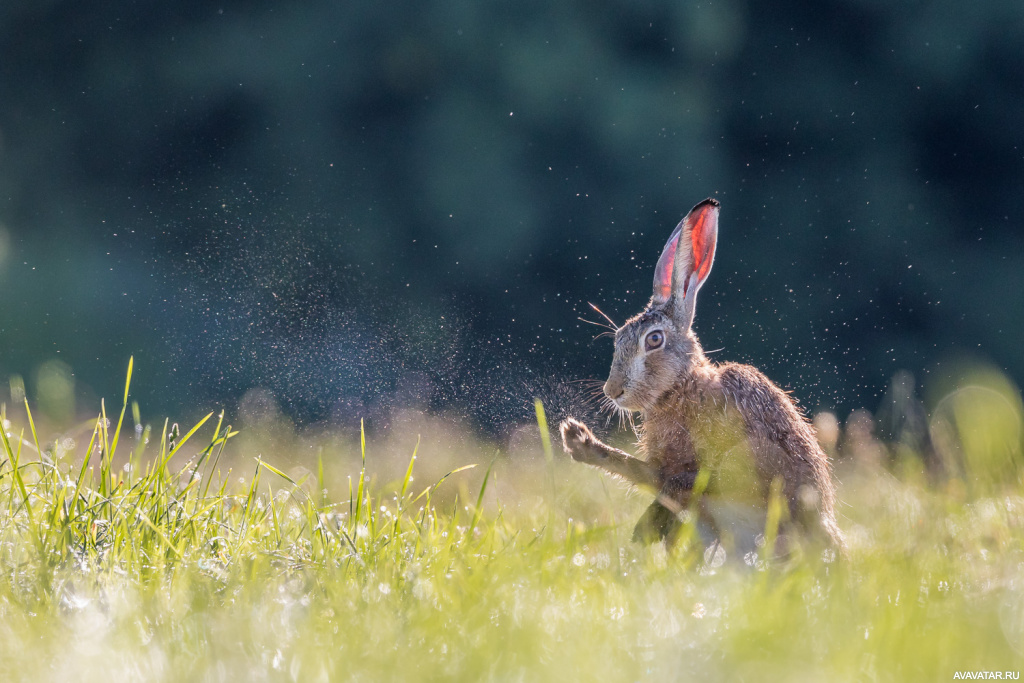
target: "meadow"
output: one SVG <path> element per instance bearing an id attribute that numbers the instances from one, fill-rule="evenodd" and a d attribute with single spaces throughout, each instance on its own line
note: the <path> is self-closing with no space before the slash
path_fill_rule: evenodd
<path id="1" fill-rule="evenodd" d="M 939 681 L 996 673 L 1012 678 L 1024 665 L 1024 482 L 1021 465 L 1021 411 L 1018 390 L 995 374 L 963 383 L 935 406 L 930 428 L 943 473 L 905 443 L 885 443 L 848 425 L 829 438 L 840 486 L 839 519 L 850 543 L 846 559 L 812 548 L 790 559 L 772 558 L 773 520 L 769 514 L 760 556 L 728 559 L 706 549 L 690 526 L 673 548 L 631 542 L 632 525 L 650 500 L 567 458 L 551 440 L 542 405 L 515 450 L 410 423 L 386 439 L 361 432 L 307 438 L 287 430 L 233 430 L 230 417 L 213 413 L 191 425 L 145 424 L 129 396 L 130 371 L 124 397 L 76 432 L 40 433 L 29 401 L 4 405 L 0 473 L 0 670 L 5 681 L 143 681 L 534 680 Z"/>

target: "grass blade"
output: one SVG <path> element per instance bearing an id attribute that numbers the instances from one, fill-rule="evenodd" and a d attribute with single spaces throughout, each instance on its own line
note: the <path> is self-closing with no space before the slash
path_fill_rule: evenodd
<path id="1" fill-rule="evenodd" d="M 166 458 L 169 461 L 184 445 L 214 414 L 214 412 L 210 412 L 203 418 L 183 437 L 179 440 L 168 454 Z"/>
<path id="2" fill-rule="evenodd" d="M 109 457 L 112 460 L 118 444 L 124 418 L 127 410 L 129 393 L 133 369 L 133 363 L 134 359 L 132 355 L 129 360 L 124 392 L 123 403 L 116 429 L 110 448 Z"/>
<path id="3" fill-rule="evenodd" d="M 467 534 L 471 536 L 476 526 L 480 520 L 483 510 L 482 504 L 491 472 L 498 458 L 498 454 L 496 453 L 485 473 L 476 502 L 474 514 L 470 525 L 468 529 Z"/>

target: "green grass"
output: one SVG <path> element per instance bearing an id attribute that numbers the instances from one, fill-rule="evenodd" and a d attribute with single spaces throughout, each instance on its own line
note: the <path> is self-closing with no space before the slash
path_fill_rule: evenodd
<path id="1" fill-rule="evenodd" d="M 960 425 L 967 471 L 948 482 L 929 486 L 914 455 L 903 453 L 891 473 L 871 464 L 841 463 L 841 524 L 851 540 L 848 560 L 827 562 L 812 552 L 799 561 L 708 566 L 697 543 L 644 547 L 629 542 L 633 523 L 648 500 L 538 444 L 531 459 L 465 445 L 413 453 L 375 455 L 374 441 L 356 443 L 356 454 L 327 452 L 302 479 L 248 451 L 259 441 L 243 441 L 221 416 L 209 415 L 192 429 L 125 430 L 128 386 L 116 421 L 101 415 L 79 447 L 38 439 L 28 404 L 18 407 L 23 425 L 6 408 L 0 486 L 0 670 L 5 681 L 532 680 L 950 681 L 958 670 L 1020 671 L 1024 657 L 1024 491 L 1020 475 L 1020 422 L 1002 416 L 987 440 Z M 420 468 L 454 472 L 420 481 Z M 246 469 L 243 478 L 224 468 L 229 461 Z M 998 480 L 977 471 L 997 463 Z M 376 458 L 392 464 L 371 477 Z"/>

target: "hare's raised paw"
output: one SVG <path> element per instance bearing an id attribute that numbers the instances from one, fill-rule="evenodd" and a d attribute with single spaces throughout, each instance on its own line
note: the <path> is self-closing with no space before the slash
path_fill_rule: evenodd
<path id="1" fill-rule="evenodd" d="M 595 460 L 595 448 L 599 443 L 587 426 L 573 418 L 569 418 L 560 423 L 560 432 L 564 449 L 575 461 L 588 462 Z"/>

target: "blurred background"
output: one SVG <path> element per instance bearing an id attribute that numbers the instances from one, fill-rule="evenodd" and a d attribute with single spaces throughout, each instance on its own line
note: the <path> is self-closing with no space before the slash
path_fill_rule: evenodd
<path id="1" fill-rule="evenodd" d="M 595 319 L 590 300 L 619 322 L 644 307 L 659 250 L 677 221 L 698 200 L 713 195 L 723 203 L 717 263 L 699 304 L 695 329 L 715 359 L 752 362 L 795 395 L 809 412 L 882 411 L 890 403 L 946 390 L 965 364 L 988 364 L 1020 384 L 1024 327 L 1024 4 L 1017 2 L 683 2 L 449 3 L 221 2 L 10 0 L 0 4 L 0 377 L 16 376 L 11 396 L 26 390 L 58 425 L 94 408 L 99 395 L 119 404 L 128 357 L 135 356 L 134 395 L 150 418 L 199 414 L 220 405 L 258 418 L 281 415 L 298 424 L 389 425 L 399 411 L 436 412 L 497 435 L 533 415 L 532 397 L 542 397 L 552 417 L 593 410 L 576 380 L 604 378 L 613 348 L 578 316 Z"/>

